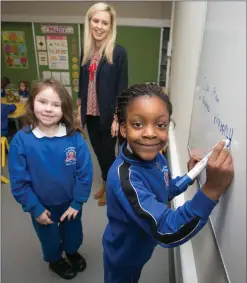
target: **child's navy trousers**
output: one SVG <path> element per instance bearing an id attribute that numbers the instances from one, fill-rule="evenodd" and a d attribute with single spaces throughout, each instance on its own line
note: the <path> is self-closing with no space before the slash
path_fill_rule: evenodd
<path id="1" fill-rule="evenodd" d="M 78 250 L 82 243 L 83 237 L 81 217 L 82 211 L 80 210 L 76 218 L 68 221 L 67 217 L 63 222 L 60 222 L 60 218 L 63 214 L 69 207 L 71 203 L 67 203 L 62 205 L 56 206 L 47 207 L 45 208 L 51 212 L 51 218 L 54 224 L 43 225 L 39 224 L 36 220 L 32 218 L 33 225 L 40 241 L 43 252 L 43 257 L 46 262 L 54 262 L 58 261 L 61 257 L 63 252 L 64 251 L 70 254 L 74 253 Z"/>
<path id="2" fill-rule="evenodd" d="M 142 267 L 132 267 L 128 266 L 122 267 L 116 267 L 111 265 L 108 261 L 104 255 L 104 283 L 138 283 L 141 275 Z"/>

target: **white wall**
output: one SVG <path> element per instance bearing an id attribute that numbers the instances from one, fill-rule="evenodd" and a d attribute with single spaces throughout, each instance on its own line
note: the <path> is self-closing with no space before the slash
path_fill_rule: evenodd
<path id="1" fill-rule="evenodd" d="M 194 91 L 196 82 L 197 69 L 199 62 L 204 26 L 206 11 L 206 2 L 176 2 L 175 7 L 175 17 L 174 22 L 172 56 L 170 84 L 170 97 L 174 108 L 173 117 L 176 123 L 176 127 L 174 131 L 177 153 L 179 158 L 178 165 L 183 173 L 187 172 L 187 163 L 189 156 L 187 147 L 190 127 L 190 121 L 192 112 Z M 209 224 L 191 241 L 192 243 L 198 281 L 200 283 L 220 283 L 227 282 L 221 260 L 214 239 L 213 233 Z M 196 190 L 195 185 L 184 194 L 185 200 L 191 199 Z M 195 283 L 190 280 L 182 283 Z M 188 261 L 187 265 L 193 264 Z M 202 246 L 204 248 L 202 254 Z M 178 269 L 176 274 L 179 274 Z M 170 155 L 173 154 L 171 150 Z"/>

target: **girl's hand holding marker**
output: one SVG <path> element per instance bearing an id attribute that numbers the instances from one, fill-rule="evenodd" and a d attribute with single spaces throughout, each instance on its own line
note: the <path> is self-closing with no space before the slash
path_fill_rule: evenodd
<path id="1" fill-rule="evenodd" d="M 205 184 L 201 190 L 210 198 L 214 200 L 218 200 L 223 193 L 227 190 L 231 183 L 233 178 L 234 172 L 233 160 L 229 150 L 229 146 L 230 142 L 228 141 L 221 141 L 213 150 L 208 159 L 207 166 L 207 179 Z"/>
<path id="2" fill-rule="evenodd" d="M 234 172 L 233 167 L 233 162 L 232 157 L 229 151 L 230 144 L 230 140 L 225 140 L 227 141 L 222 141 L 215 146 L 213 150 L 209 153 L 201 160 L 196 156 L 192 156 L 187 165 L 189 172 L 182 177 L 176 184 L 177 187 L 182 187 L 193 184 L 195 179 L 201 172 L 207 166 L 207 178 L 205 184 L 202 189 L 205 195 L 214 200 L 218 200 L 232 182 Z"/>

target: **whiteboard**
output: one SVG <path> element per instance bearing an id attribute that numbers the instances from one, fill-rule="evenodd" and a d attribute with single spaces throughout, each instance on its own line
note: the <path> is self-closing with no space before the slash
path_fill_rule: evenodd
<path id="1" fill-rule="evenodd" d="M 229 282 L 234 283 L 246 283 L 246 2 L 208 2 L 201 54 L 198 69 L 191 123 L 189 139 L 189 150 L 203 157 L 215 144 L 226 137 L 231 138 L 231 150 L 234 161 L 234 167 L 235 171 L 234 180 L 230 188 L 221 199 L 219 203 L 213 211 L 210 218 L 215 235 L 225 268 Z M 201 185 L 205 183 L 206 172 L 204 171 L 198 178 Z"/>

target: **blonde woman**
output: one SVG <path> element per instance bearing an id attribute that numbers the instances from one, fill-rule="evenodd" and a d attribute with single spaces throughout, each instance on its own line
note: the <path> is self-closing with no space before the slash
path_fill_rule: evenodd
<path id="1" fill-rule="evenodd" d="M 78 119 L 83 127 L 86 124 L 90 140 L 100 166 L 102 174 L 103 184 L 101 188 L 93 197 L 99 200 L 98 205 L 106 205 L 105 190 L 105 184 L 108 171 L 115 159 L 115 151 L 116 139 L 119 127 L 114 111 L 116 106 L 116 97 L 122 90 L 128 88 L 128 66 L 126 49 L 116 43 L 116 13 L 111 5 L 104 3 L 96 3 L 87 12 L 85 19 L 84 32 L 84 39 L 82 49 L 78 102 Z"/>

